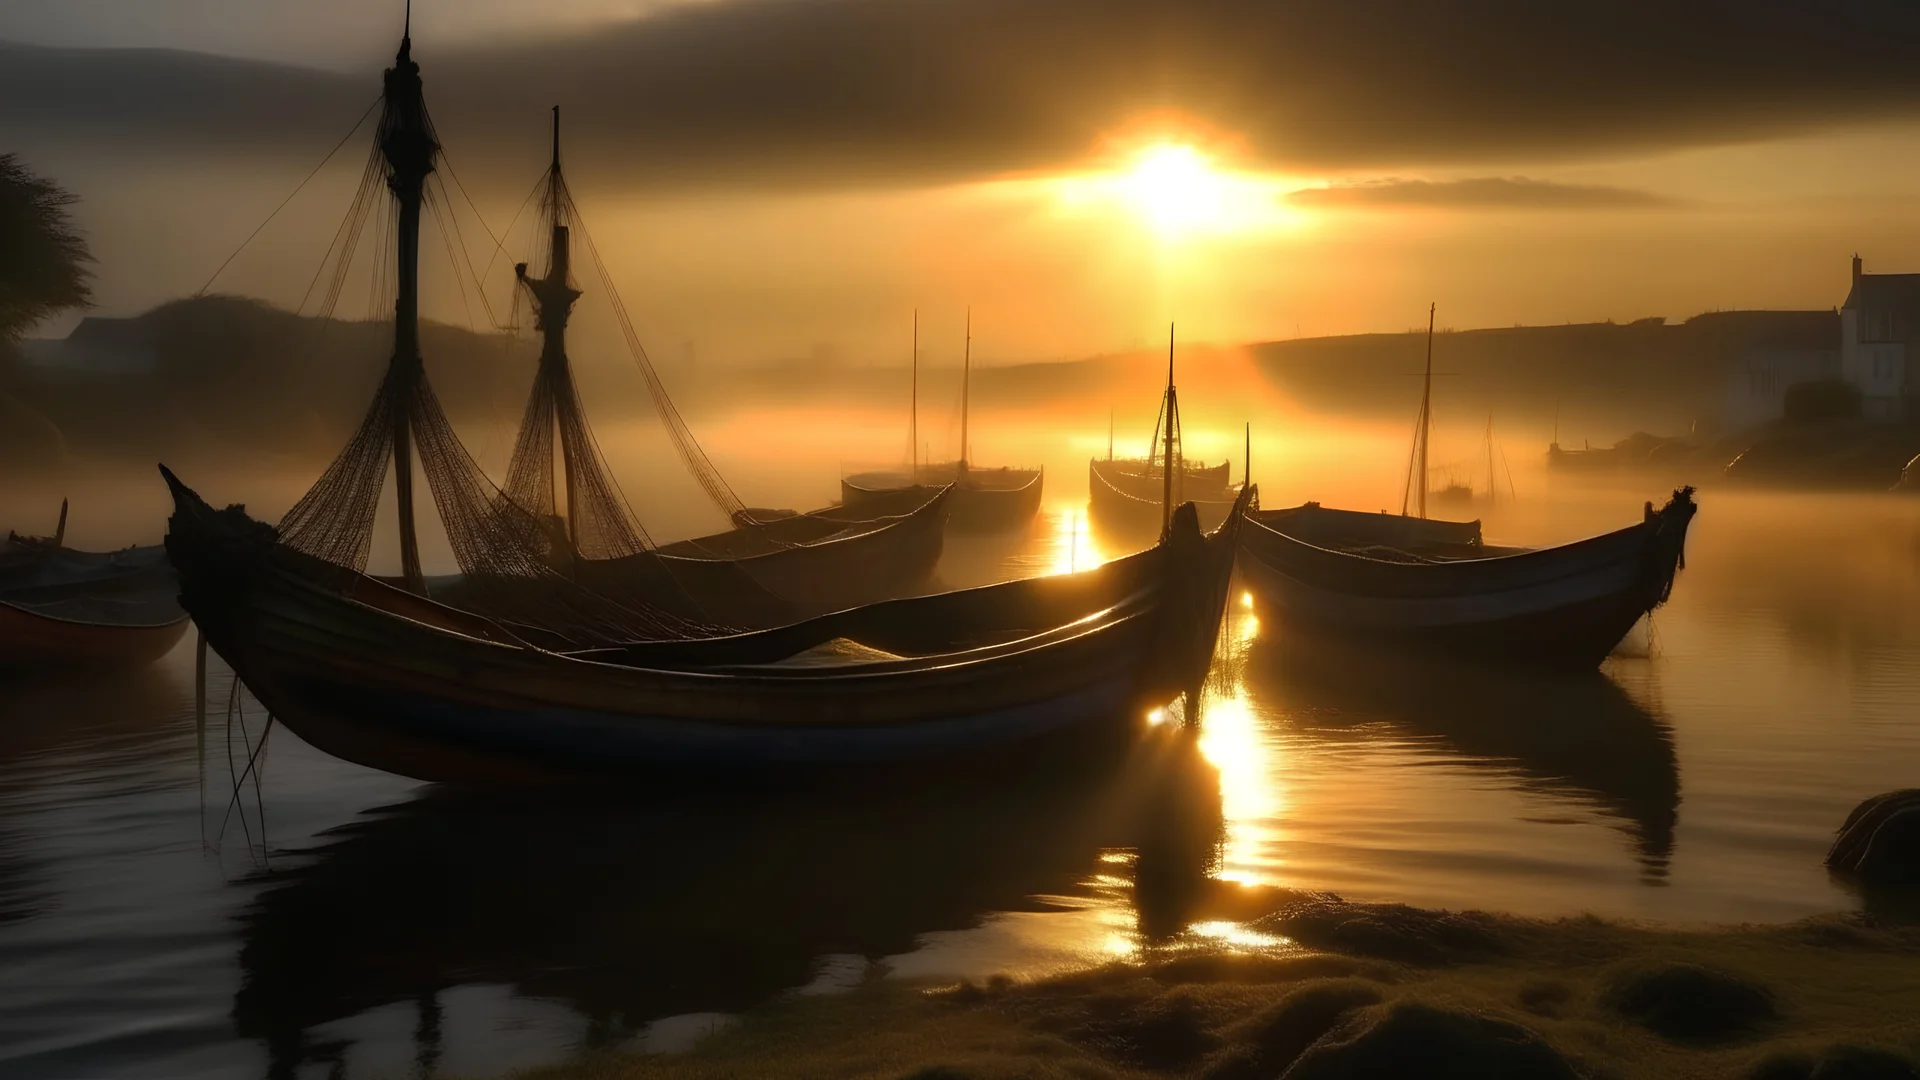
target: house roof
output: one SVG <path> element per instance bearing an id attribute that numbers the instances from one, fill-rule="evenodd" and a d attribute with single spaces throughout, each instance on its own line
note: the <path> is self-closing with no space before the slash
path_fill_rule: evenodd
<path id="1" fill-rule="evenodd" d="M 1855 280 L 1843 308 L 1854 310 L 1866 309 L 1879 310 L 1907 310 L 1920 309 L 1920 274 L 1861 274 Z"/>

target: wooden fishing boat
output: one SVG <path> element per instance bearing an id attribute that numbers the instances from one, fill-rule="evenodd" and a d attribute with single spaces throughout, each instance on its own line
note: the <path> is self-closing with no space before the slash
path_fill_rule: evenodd
<path id="1" fill-rule="evenodd" d="M 127 667 L 149 663 L 168 653 L 184 635 L 189 618 L 177 601 L 178 587 L 161 546 L 136 547 L 105 553 L 76 551 L 62 545 L 66 508 L 63 503 L 60 528 L 52 539 L 10 534 L 0 552 L 0 670 L 21 671 L 50 668 Z"/>
<path id="2" fill-rule="evenodd" d="M 743 575 L 765 593 L 785 601 L 787 611 L 800 618 L 912 594 L 929 580 L 943 552 L 943 536 L 955 495 L 951 488 L 913 488 L 879 495 L 868 500 L 780 518 L 713 535 L 660 546 L 653 551 L 666 570 L 702 597 L 723 604 L 715 589 L 700 587 L 707 564 L 731 564 L 724 569 Z M 734 620 L 735 625 L 768 627 L 766 620 Z"/>
<path id="3" fill-rule="evenodd" d="M 1012 467 L 980 468 L 970 462 L 969 419 L 970 389 L 970 311 L 963 360 L 960 459 L 951 462 L 924 463 L 919 460 L 917 426 L 917 311 L 914 324 L 913 387 L 909 438 L 913 463 L 903 471 L 873 471 L 842 478 L 842 504 L 857 508 L 886 496 L 917 489 L 950 487 L 948 521 L 955 529 L 968 532 L 995 532 L 1022 528 L 1034 519 L 1040 504 L 1045 470 Z"/>
<path id="4" fill-rule="evenodd" d="M 1118 532 L 1144 534 L 1161 527 L 1163 497 L 1159 492 L 1165 484 L 1164 472 L 1155 462 L 1135 459 L 1092 459 L 1089 464 L 1089 497 L 1090 517 L 1098 526 Z M 1174 489 L 1184 492 L 1196 508 L 1202 523 L 1210 526 L 1225 520 L 1234 504 L 1240 489 L 1228 483 L 1229 463 L 1210 466 L 1182 462 L 1175 478 Z"/>
<path id="5" fill-rule="evenodd" d="M 1479 520 L 1459 522 L 1383 512 L 1373 513 L 1325 507 L 1315 501 L 1295 507 L 1249 511 L 1250 518 L 1300 541 L 1320 547 L 1363 552 L 1377 549 L 1383 552 L 1460 558 L 1483 557 L 1494 552 L 1484 542 Z M 1501 549 L 1502 553 L 1514 553 L 1514 549 Z"/>
<path id="6" fill-rule="evenodd" d="M 1243 482 L 1237 489 L 1230 484 L 1230 462 L 1213 467 L 1185 460 L 1174 376 L 1174 340 L 1169 327 L 1168 378 L 1148 456 L 1143 459 L 1116 459 L 1112 457 L 1111 436 L 1107 459 L 1092 458 L 1089 467 L 1089 518 L 1097 527 L 1123 535 L 1144 535 L 1165 527 L 1167 507 L 1192 502 L 1205 528 L 1228 518 L 1236 506 L 1245 508 L 1240 496 L 1249 485 Z"/>
<path id="7" fill-rule="evenodd" d="M 1445 534 L 1478 536 L 1477 523 L 1439 523 L 1379 514 L 1381 532 L 1419 529 L 1411 550 L 1378 544 L 1326 546 L 1344 523 L 1338 520 L 1313 529 L 1332 512 L 1313 506 L 1250 516 L 1242 531 L 1241 568 L 1249 583 L 1274 605 L 1282 622 L 1294 630 L 1398 648 L 1438 652 L 1489 661 L 1552 667 L 1591 668 L 1605 658 L 1638 619 L 1667 600 L 1682 562 L 1685 536 L 1696 509 L 1692 488 L 1681 488 L 1659 511 L 1647 504 L 1642 523 L 1575 543 L 1537 550 L 1488 549 L 1474 542 L 1446 552 Z"/>
<path id="8" fill-rule="evenodd" d="M 535 311 L 544 344 L 502 493 L 509 502 L 550 526 L 549 560 L 591 588 L 726 628 L 759 628 L 920 591 L 937 565 L 952 500 L 940 487 L 920 487 L 802 514 L 745 507 L 712 464 L 673 404 L 635 335 L 603 266 L 599 276 L 658 412 L 683 462 L 734 529 L 663 546 L 652 545 L 621 495 L 589 426 L 567 352 L 566 331 L 573 307 L 583 294 L 572 282 L 573 236 L 579 217 L 561 168 L 558 108 L 554 109 L 552 160 L 543 181 L 542 213 L 546 223 L 546 270 L 536 278 L 520 263 L 515 272 Z"/>
<path id="9" fill-rule="evenodd" d="M 891 764 L 999 752 L 1079 726 L 1140 723 L 1142 711 L 1187 693 L 1194 702 L 1211 658 L 1231 575 L 1240 515 L 1203 537 L 1192 507 L 1180 507 L 1159 545 L 1092 571 L 871 605 L 772 630 L 713 639 L 653 641 L 563 653 L 528 646 L 501 624 L 359 576 L 343 589 L 338 569 L 280 543 L 275 530 L 235 507 L 216 512 L 163 467 L 176 503 L 165 544 L 182 580 L 182 599 L 216 649 L 274 715 L 312 745 L 344 759 L 420 779 L 485 784 L 669 771 L 730 773 Z"/>
<path id="10" fill-rule="evenodd" d="M 949 487 L 947 518 L 950 527 L 963 532 L 992 532 L 1016 529 L 1028 524 L 1038 512 L 1043 491 L 1044 470 L 1011 467 L 983 468 L 958 462 L 922 464 L 913 472 L 872 471 L 841 478 L 842 504 L 849 509 L 863 509 L 876 502 L 915 490 L 930 493 L 940 487 Z"/>

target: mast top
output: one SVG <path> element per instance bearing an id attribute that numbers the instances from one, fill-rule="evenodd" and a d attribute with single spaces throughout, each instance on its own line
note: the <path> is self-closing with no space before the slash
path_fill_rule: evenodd
<path id="1" fill-rule="evenodd" d="M 559 107 L 556 103 L 552 108 L 552 157 L 551 168 L 557 174 L 560 170 L 559 115 Z"/>

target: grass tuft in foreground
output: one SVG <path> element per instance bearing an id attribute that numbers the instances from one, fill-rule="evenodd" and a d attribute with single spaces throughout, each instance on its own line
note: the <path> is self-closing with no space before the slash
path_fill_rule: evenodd
<path id="1" fill-rule="evenodd" d="M 528 1074 L 528 1080 L 630 1080 L 762 1077 L 975 1080 L 1201 1077 L 1205 1080 L 1333 1080 L 1337 1078 L 1499 1076 L 1508 1080 L 1663 1077 L 1744 1080 L 1920 1080 L 1920 930 L 1841 915 L 1781 926 L 1704 931 L 1653 930 L 1586 918 L 1549 921 L 1344 902 L 1332 897 L 1285 895 L 1255 925 L 1295 944 L 1261 953 L 1196 949 L 1024 983 L 1000 979 L 942 989 L 882 979 L 837 997 L 793 999 L 771 1005 L 680 1056 L 603 1055 Z"/>

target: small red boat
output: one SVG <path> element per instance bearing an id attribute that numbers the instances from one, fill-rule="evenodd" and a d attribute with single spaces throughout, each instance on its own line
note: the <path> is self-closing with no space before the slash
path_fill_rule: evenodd
<path id="1" fill-rule="evenodd" d="M 152 662 L 170 651 L 184 635 L 190 619 L 178 602 L 178 586 L 163 548 L 157 545 L 104 553 L 77 551 L 63 546 L 66 508 L 63 502 L 60 527 L 52 539 L 9 534 L 0 552 L 0 671 L 17 672 L 53 668 L 137 666 Z"/>

